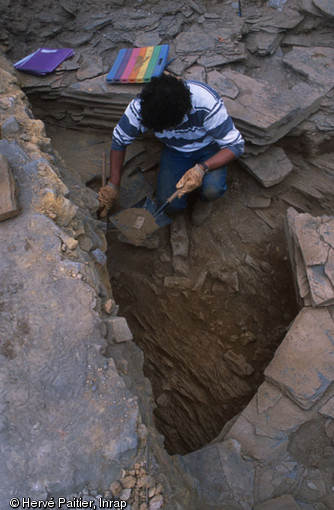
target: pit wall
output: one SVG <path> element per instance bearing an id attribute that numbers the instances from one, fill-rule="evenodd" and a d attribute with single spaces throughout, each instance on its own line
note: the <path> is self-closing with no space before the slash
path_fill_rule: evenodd
<path id="1" fill-rule="evenodd" d="M 38 500 L 81 497 L 98 505 L 98 497 L 119 498 L 128 503 L 127 508 L 194 508 L 195 493 L 189 476 L 176 458 L 169 458 L 163 447 L 163 438 L 154 430 L 151 407 L 152 397 L 150 385 L 142 373 L 142 354 L 134 344 L 125 320 L 118 316 L 106 268 L 106 253 L 105 223 L 95 220 L 98 205 L 97 194 L 83 185 L 75 169 L 66 169 L 63 162 L 46 136 L 43 123 L 33 118 L 26 96 L 17 85 L 15 76 L 4 57 L 0 57 L 0 127 L 1 176 L 12 173 L 17 191 L 18 215 L 0 222 L 0 346 L 1 350 L 0 389 L 1 427 L 0 508 L 8 510 L 11 497 Z"/>
<path id="2" fill-rule="evenodd" d="M 163 449 L 162 439 L 153 428 L 150 386 L 142 374 L 142 355 L 131 340 L 131 334 L 124 319 L 118 316 L 106 268 L 105 224 L 94 219 L 98 204 L 96 194 L 84 186 L 74 169 L 67 169 L 45 134 L 43 122 L 34 119 L 25 95 L 18 87 L 9 65 L 1 59 L 0 117 L 1 129 L 0 152 L 7 160 L 18 189 L 19 215 L 0 223 L 1 354 L 1 428 L 0 507 L 8 510 L 10 497 L 44 499 L 48 497 L 103 494 L 127 498 L 130 507 L 144 509 L 150 494 L 149 508 L 232 510 L 325 509 L 334 507 L 332 484 L 329 471 L 304 463 L 290 451 L 291 438 L 309 423 L 320 423 L 332 441 L 334 412 L 333 407 L 333 308 L 331 299 L 316 304 L 309 291 L 310 302 L 300 301 L 301 310 L 265 372 L 265 381 L 244 411 L 225 427 L 218 438 L 205 448 L 182 457 L 169 457 Z M 299 236 L 291 238 L 299 214 L 290 210 L 287 228 L 292 266 L 303 256 Z M 326 239 L 327 262 L 332 260 L 333 238 L 333 217 L 317 219 L 317 228 L 329 233 Z M 295 277 L 297 294 L 302 292 Z M 315 237 L 311 228 L 307 235 Z"/>

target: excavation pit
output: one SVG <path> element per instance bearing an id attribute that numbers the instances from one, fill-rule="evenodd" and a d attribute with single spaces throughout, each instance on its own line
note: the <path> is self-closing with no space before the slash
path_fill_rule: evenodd
<path id="1" fill-rule="evenodd" d="M 226 423 L 243 410 L 263 381 L 263 373 L 297 312 L 290 266 L 286 251 L 282 220 L 287 206 L 275 196 L 274 191 L 266 192 L 270 206 L 270 213 L 278 224 L 270 226 L 256 213 L 264 211 L 249 206 L 252 197 L 263 194 L 260 185 L 236 163 L 230 166 L 228 178 L 229 186 L 225 196 L 214 203 L 213 213 L 209 221 L 201 227 L 192 227 L 188 211 L 160 230 L 146 247 L 136 247 L 124 242 L 118 231 L 108 222 L 108 266 L 114 298 L 119 307 L 119 315 L 127 319 L 136 343 L 144 353 L 144 372 L 151 383 L 155 401 L 154 415 L 157 429 L 165 438 L 166 449 L 171 454 L 184 454 L 198 449 L 216 438 Z M 96 191 L 99 187 L 103 152 L 107 153 L 110 142 L 110 136 L 99 132 L 81 132 L 50 126 L 46 128 L 54 146 L 63 157 L 68 168 L 79 171 L 84 181 Z M 159 155 L 160 146 L 149 139 L 137 141 L 129 150 L 123 176 L 121 199 L 115 210 L 128 207 L 142 197 L 137 193 L 145 194 L 154 191 L 157 169 L 144 173 L 140 172 Z"/>

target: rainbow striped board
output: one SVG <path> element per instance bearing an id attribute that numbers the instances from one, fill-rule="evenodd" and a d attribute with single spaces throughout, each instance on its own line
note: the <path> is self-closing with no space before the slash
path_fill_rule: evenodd
<path id="1" fill-rule="evenodd" d="M 164 69 L 165 68 L 169 49 L 169 45 L 165 44 L 166 45 L 151 46 L 139 48 L 123 49 L 119 50 L 117 57 L 111 69 L 106 78 L 109 83 L 140 83 L 149 82 L 152 77 L 160 76 Z"/>

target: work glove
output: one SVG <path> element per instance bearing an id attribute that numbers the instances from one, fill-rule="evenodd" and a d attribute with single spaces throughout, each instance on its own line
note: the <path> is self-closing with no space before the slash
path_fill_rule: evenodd
<path id="1" fill-rule="evenodd" d="M 119 197 L 119 187 L 109 182 L 99 190 L 98 194 L 98 198 L 100 205 L 99 213 L 99 217 L 102 219 L 106 217 L 113 204 Z"/>
<path id="2" fill-rule="evenodd" d="M 188 170 L 176 184 L 176 188 L 180 190 L 178 194 L 178 198 L 185 194 L 190 192 L 201 186 L 203 179 L 205 174 L 201 167 L 197 164 Z"/>

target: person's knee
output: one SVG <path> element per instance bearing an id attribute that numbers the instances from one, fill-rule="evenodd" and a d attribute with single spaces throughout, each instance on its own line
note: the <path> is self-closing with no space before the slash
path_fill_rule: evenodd
<path id="1" fill-rule="evenodd" d="M 206 176 L 203 182 L 202 187 L 200 193 L 202 198 L 203 198 L 207 201 L 211 201 L 215 200 L 220 197 L 224 194 L 227 188 L 226 179 L 226 167 L 215 171 L 213 171 Z"/>
<path id="2" fill-rule="evenodd" d="M 227 188 L 226 182 L 224 185 L 219 187 L 212 185 L 206 186 L 206 187 L 202 189 L 201 194 L 203 198 L 207 201 L 212 201 L 217 199 L 224 195 L 225 192 Z"/>

